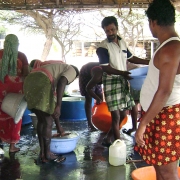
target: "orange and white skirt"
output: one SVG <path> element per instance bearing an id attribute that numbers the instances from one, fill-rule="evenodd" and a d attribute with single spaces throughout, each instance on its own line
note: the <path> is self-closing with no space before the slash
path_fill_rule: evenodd
<path id="1" fill-rule="evenodd" d="M 155 165 L 159 165 L 159 166 L 168 164 L 169 163 L 176 161 L 180 158 L 180 104 L 179 104 L 171 106 L 165 107 L 160 111 L 160 112 L 147 126 L 144 135 L 145 146 L 141 147 L 137 145 L 135 145 L 135 151 L 137 151 L 142 157 L 146 162 L 148 164 Z"/>

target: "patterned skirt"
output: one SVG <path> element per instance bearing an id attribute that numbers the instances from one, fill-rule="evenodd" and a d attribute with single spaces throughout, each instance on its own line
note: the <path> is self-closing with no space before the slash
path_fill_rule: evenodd
<path id="1" fill-rule="evenodd" d="M 127 80 L 123 77 L 119 75 L 120 76 L 114 75 L 108 75 L 105 73 L 103 73 L 102 82 L 103 82 L 105 99 L 107 103 L 109 111 L 121 110 L 125 110 L 132 109 L 133 105 L 134 107 L 135 105 L 132 95 L 130 93 L 129 85 Z"/>
<path id="2" fill-rule="evenodd" d="M 179 104 L 172 106 L 164 107 L 161 111 L 147 126 L 144 134 L 145 146 L 141 147 L 137 145 L 135 145 L 135 151 L 139 152 L 139 153 L 146 162 L 148 164 L 155 165 L 159 165 L 159 166 L 168 164 L 169 163 L 176 161 L 180 158 L 180 104 Z"/>
<path id="3" fill-rule="evenodd" d="M 49 79 L 46 75 L 40 72 L 33 72 L 35 73 L 31 73 L 25 78 L 24 87 L 24 94 L 28 105 L 28 109 L 35 109 L 40 110 L 49 114 L 53 114 L 55 107 L 55 99 L 56 101 L 52 87 L 51 81 Z"/>

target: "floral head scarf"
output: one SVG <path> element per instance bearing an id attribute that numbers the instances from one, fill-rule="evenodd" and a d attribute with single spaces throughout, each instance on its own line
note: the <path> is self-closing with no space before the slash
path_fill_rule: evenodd
<path id="1" fill-rule="evenodd" d="M 4 82 L 4 78 L 7 74 L 13 76 L 15 76 L 17 73 L 17 61 L 18 51 L 19 41 L 17 36 L 13 34 L 10 34 L 5 37 L 5 38 L 3 54 L 2 59 L 2 63 L 0 69 L 0 79 L 3 83 Z"/>

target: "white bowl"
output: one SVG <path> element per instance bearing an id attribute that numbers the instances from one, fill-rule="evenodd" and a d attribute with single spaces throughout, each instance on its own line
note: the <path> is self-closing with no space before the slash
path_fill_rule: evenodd
<path id="1" fill-rule="evenodd" d="M 68 153 L 74 151 L 75 148 L 79 138 L 79 134 L 75 132 L 71 132 L 71 134 L 66 136 L 61 137 L 51 138 L 50 149 L 51 152 L 58 154 L 63 154 Z M 51 133 L 54 134 L 54 132 Z"/>

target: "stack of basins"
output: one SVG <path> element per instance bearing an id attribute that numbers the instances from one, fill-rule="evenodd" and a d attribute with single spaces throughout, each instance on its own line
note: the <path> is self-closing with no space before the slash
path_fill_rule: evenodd
<path id="1" fill-rule="evenodd" d="M 142 84 L 143 84 L 145 79 L 147 75 L 148 70 L 148 66 L 143 66 L 145 67 L 141 67 L 131 70 L 130 73 L 131 71 L 130 77 L 134 79 L 129 80 L 131 87 L 135 90 L 141 90 Z"/>

